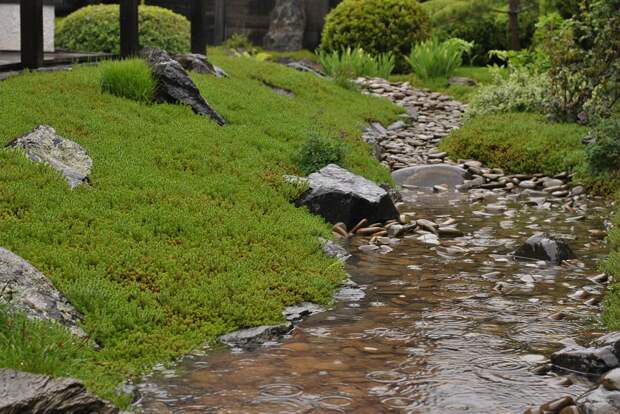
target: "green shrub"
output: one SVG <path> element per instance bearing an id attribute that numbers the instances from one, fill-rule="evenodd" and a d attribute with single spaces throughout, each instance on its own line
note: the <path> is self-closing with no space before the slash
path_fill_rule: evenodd
<path id="1" fill-rule="evenodd" d="M 224 41 L 223 46 L 229 49 L 241 50 L 250 52 L 254 52 L 256 48 L 255 48 L 253 44 L 247 35 L 242 33 L 234 33 Z"/>
<path id="2" fill-rule="evenodd" d="M 403 57 L 409 55 L 412 45 L 428 38 L 431 30 L 429 16 L 415 0 L 345 0 L 328 14 L 323 31 L 320 49 L 327 51 L 335 51 L 339 52 L 348 48 L 362 48 L 373 56 L 390 53 L 397 58 L 396 65 L 398 71 L 407 68 Z"/>
<path id="3" fill-rule="evenodd" d="M 575 171 L 585 164 L 584 148 L 581 142 L 586 129 L 576 124 L 559 124 L 547 121 L 541 115 L 526 113 L 501 114 L 483 115 L 472 119 L 459 129 L 455 131 L 441 143 L 441 148 L 449 153 L 452 159 L 476 159 L 491 167 L 500 167 L 511 173 L 533 173 L 556 174 L 563 171 Z"/>
<path id="4" fill-rule="evenodd" d="M 92 52 L 119 53 L 120 49 L 119 5 L 93 5 L 79 9 L 65 18 L 56 35 L 56 43 L 58 48 L 77 51 Z M 139 6 L 139 39 L 141 47 L 157 47 L 173 53 L 190 51 L 190 24 L 186 18 L 167 9 L 154 6 Z"/>
<path id="5" fill-rule="evenodd" d="M 509 30 L 507 14 L 497 10 L 508 10 L 506 1 L 490 0 L 431 0 L 421 4 L 430 14 L 435 36 L 441 39 L 458 38 L 475 43 L 471 56 L 471 63 L 485 64 L 489 62 L 489 50 L 509 49 Z M 537 19 L 536 9 L 526 8 L 519 15 L 519 30 L 521 47 L 528 47 L 531 42 Z"/>
<path id="6" fill-rule="evenodd" d="M 341 164 L 345 156 L 345 147 L 343 143 L 335 139 L 313 134 L 303 145 L 297 155 L 296 163 L 301 171 L 306 175 L 315 172 L 329 164 Z"/>
<path id="7" fill-rule="evenodd" d="M 468 117 L 473 117 L 485 114 L 513 112 L 540 112 L 544 108 L 548 85 L 548 77 L 544 74 L 540 74 L 532 73 L 527 70 L 522 68 L 511 69 L 507 77 L 498 72 L 495 76 L 495 80 L 493 84 L 482 86 L 471 100 L 466 113 Z"/>
<path id="8" fill-rule="evenodd" d="M 152 101 L 156 88 L 156 83 L 151 70 L 147 64 L 141 59 L 135 59 L 105 62 L 101 64 L 101 91 L 117 96 L 135 100 L 141 102 L 147 103 Z"/>
<path id="9" fill-rule="evenodd" d="M 586 150 L 588 165 L 592 173 L 596 174 L 613 173 L 617 174 L 620 170 L 620 118 L 601 120 L 589 133 L 589 137 L 592 141 L 588 146 Z"/>
<path id="10" fill-rule="evenodd" d="M 549 56 L 550 64 L 549 74 L 550 80 L 548 111 L 556 119 L 565 121 L 586 123 L 599 118 L 609 116 L 613 110 L 614 104 L 620 100 L 620 20 L 620 0 L 593 0 L 571 19 L 563 21 L 558 20 L 547 23 L 554 23 L 556 27 L 547 27 L 541 40 L 543 50 Z"/>
<path id="11" fill-rule="evenodd" d="M 345 84 L 351 79 L 361 76 L 388 78 L 393 71 L 395 66 L 395 58 L 391 53 L 374 56 L 370 55 L 360 48 L 353 49 L 349 48 L 341 52 L 334 51 L 330 52 L 320 51 L 319 56 L 320 62 L 327 74 L 331 76 L 340 84 Z"/>
<path id="12" fill-rule="evenodd" d="M 417 77 L 424 80 L 435 78 L 448 78 L 463 62 L 463 55 L 468 53 L 472 50 L 473 44 L 456 38 L 447 40 L 442 42 L 435 38 L 414 46 L 407 60 Z"/>

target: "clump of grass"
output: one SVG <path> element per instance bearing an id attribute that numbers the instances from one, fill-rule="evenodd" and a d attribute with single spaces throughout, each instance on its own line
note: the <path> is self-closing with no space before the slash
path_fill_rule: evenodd
<path id="1" fill-rule="evenodd" d="M 335 51 L 331 52 L 319 51 L 319 60 L 325 71 L 329 75 L 334 78 L 337 83 L 343 86 L 350 86 L 350 80 L 361 76 L 388 78 L 395 68 L 395 57 L 390 53 L 373 56 L 360 48 L 348 48 L 340 52 Z"/>
<path id="2" fill-rule="evenodd" d="M 101 91 L 117 96 L 134 100 L 139 102 L 148 103 L 152 101 L 156 90 L 156 82 L 152 72 L 147 63 L 140 59 L 135 58 L 119 61 L 109 61 L 101 64 Z"/>
<path id="3" fill-rule="evenodd" d="M 453 72 L 463 64 L 463 56 L 471 51 L 475 44 L 456 38 L 449 39 L 443 42 L 435 38 L 419 43 L 413 47 L 410 54 L 406 59 L 417 77 L 424 80 L 436 78 L 446 78 L 452 75 Z"/>
<path id="4" fill-rule="evenodd" d="M 303 145 L 296 157 L 297 165 L 302 172 L 307 175 L 319 170 L 329 164 L 341 164 L 345 156 L 345 146 L 342 142 L 335 139 L 321 136 L 317 134 L 312 134 Z"/>

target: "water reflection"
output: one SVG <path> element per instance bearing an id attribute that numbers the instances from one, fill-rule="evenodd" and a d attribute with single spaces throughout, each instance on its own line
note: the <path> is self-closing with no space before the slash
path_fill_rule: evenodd
<path id="1" fill-rule="evenodd" d="M 282 341 L 253 352 L 231 353 L 224 350 L 182 362 L 180 376 L 152 375 L 142 387 L 145 397 L 141 405 L 146 413 L 438 413 L 521 413 L 529 404 L 540 403 L 567 394 L 578 395 L 591 386 L 586 379 L 572 376 L 536 375 L 533 371 L 567 336 L 585 339 L 593 334 L 590 317 L 597 315 L 597 307 L 584 304 L 584 295 L 598 296 L 603 290 L 586 278 L 596 275 L 596 262 L 606 254 L 603 241 L 589 237 L 588 229 L 602 227 L 602 210 L 592 208 L 583 220 L 555 209 L 521 206 L 501 199 L 506 208 L 474 204 L 450 194 L 444 201 L 435 196 L 411 193 L 407 196 L 419 218 L 434 218 L 438 215 L 456 219 L 465 236 L 454 239 L 440 239 L 439 245 L 418 240 L 418 234 L 402 239 L 389 253 L 357 249 L 368 242 L 355 238 L 349 248 L 354 255 L 347 268 L 355 282 L 338 293 L 339 302 L 332 311 L 310 317 Z M 570 243 L 580 259 L 557 267 L 535 262 L 515 262 L 507 255 L 534 230 L 543 229 L 573 237 Z"/>

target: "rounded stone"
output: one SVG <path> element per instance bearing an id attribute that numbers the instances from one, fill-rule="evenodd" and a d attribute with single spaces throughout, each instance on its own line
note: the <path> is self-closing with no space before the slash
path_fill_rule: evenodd
<path id="1" fill-rule="evenodd" d="M 431 188 L 442 185 L 453 188 L 464 183 L 467 173 L 465 170 L 459 167 L 447 164 L 435 164 L 431 165 L 416 166 L 400 169 L 392 174 L 393 178 L 398 185 L 405 185 L 426 188 Z"/>

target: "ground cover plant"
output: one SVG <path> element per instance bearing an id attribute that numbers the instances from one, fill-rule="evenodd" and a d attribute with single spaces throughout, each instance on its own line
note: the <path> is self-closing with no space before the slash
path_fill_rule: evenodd
<path id="1" fill-rule="evenodd" d="M 144 60 L 135 58 L 119 61 L 111 61 L 105 62 L 100 65 L 101 71 L 101 91 L 117 96 L 122 97 L 145 103 L 151 102 L 154 96 L 157 85 L 151 70 Z"/>
<path id="2" fill-rule="evenodd" d="M 99 4 L 84 7 L 72 13 L 62 20 L 62 24 L 58 26 L 55 40 L 57 48 L 75 51 L 92 52 L 119 53 L 120 49 L 120 37 L 119 6 L 111 4 Z M 141 47 L 158 47 L 172 53 L 181 52 L 188 52 L 190 47 L 190 23 L 185 17 L 163 7 L 140 5 L 139 10 L 139 35 Z"/>
<path id="3" fill-rule="evenodd" d="M 374 56 L 359 48 L 352 49 L 348 48 L 340 52 L 336 51 L 331 52 L 319 51 L 319 60 L 325 71 L 329 75 L 339 84 L 343 86 L 349 86 L 349 80 L 355 79 L 360 76 L 388 78 L 395 67 L 395 57 L 392 53 L 381 54 Z"/>
<path id="4" fill-rule="evenodd" d="M 565 171 L 573 172 L 582 168 L 585 164 L 585 148 L 581 142 L 588 128 L 574 124 L 565 124 L 549 122 L 541 114 L 523 113 L 502 114 L 481 115 L 467 121 L 464 126 L 454 132 L 441 143 L 441 148 L 447 151 L 453 159 L 476 159 L 491 167 L 500 167 L 511 173 L 541 173 L 552 175 Z"/>
<path id="5" fill-rule="evenodd" d="M 181 105 L 146 105 L 99 91 L 102 67 L 81 66 L 69 71 L 25 74 L 0 82 L 0 140 L 5 143 L 41 124 L 51 124 L 59 134 L 80 143 L 94 160 L 91 183 L 70 191 L 62 177 L 50 167 L 32 162 L 17 150 L 0 150 L 0 245 L 18 254 L 45 273 L 85 316 L 83 328 L 102 348 L 98 351 L 71 342 L 70 336 L 49 325 L 0 318 L 0 365 L 59 375 L 69 374 L 85 381 L 89 389 L 120 404 L 128 402 L 114 391 L 123 377 L 135 375 L 159 361 L 171 359 L 223 333 L 242 327 L 280 322 L 282 306 L 302 301 L 329 302 L 334 288 L 344 275 L 340 265 L 323 255 L 317 237 L 330 235 L 329 226 L 320 218 L 290 204 L 300 189 L 283 181 L 282 174 L 300 173 L 292 160 L 312 132 L 339 137 L 348 147 L 342 166 L 379 182 L 390 181 L 389 172 L 370 156 L 370 148 L 359 139 L 363 125 L 369 121 L 392 122 L 400 110 L 387 101 L 353 92 L 310 74 L 296 72 L 284 66 L 248 58 L 235 58 L 211 49 L 211 59 L 229 73 L 230 79 L 192 74 L 203 95 L 230 121 L 223 129 Z M 275 94 L 262 80 L 295 92 L 295 98 Z"/>

